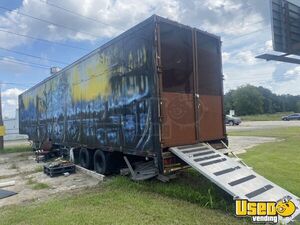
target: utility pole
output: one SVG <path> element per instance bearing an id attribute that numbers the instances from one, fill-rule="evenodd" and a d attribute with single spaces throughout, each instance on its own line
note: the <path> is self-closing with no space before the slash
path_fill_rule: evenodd
<path id="1" fill-rule="evenodd" d="M 1 93 L 1 82 L 0 85 L 0 152 L 4 147 L 4 142 L 3 138 L 5 131 L 3 124 L 2 113 L 2 108 Z"/>

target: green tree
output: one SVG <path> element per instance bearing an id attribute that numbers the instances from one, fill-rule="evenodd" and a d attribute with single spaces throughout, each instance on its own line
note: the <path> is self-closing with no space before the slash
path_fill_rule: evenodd
<path id="1" fill-rule="evenodd" d="M 233 109 L 234 108 L 233 103 L 233 95 L 235 91 L 233 90 L 229 91 L 224 97 L 224 110 L 225 114 L 229 114 L 229 111 Z"/>
<path id="2" fill-rule="evenodd" d="M 233 98 L 233 105 L 235 110 L 238 115 L 247 115 L 260 114 L 264 112 L 263 107 L 264 102 L 264 98 L 262 94 L 258 91 L 258 88 L 250 85 L 246 85 L 239 88 L 234 92 Z"/>
<path id="3" fill-rule="evenodd" d="M 294 96 L 289 94 L 281 95 L 277 95 L 273 93 L 269 90 L 263 87 L 257 87 L 248 85 L 237 88 L 237 90 L 232 90 L 226 93 L 224 100 L 224 110 L 227 115 L 230 109 L 234 109 L 238 115 L 246 115 L 265 113 L 288 112 L 300 112 L 300 96 Z"/>

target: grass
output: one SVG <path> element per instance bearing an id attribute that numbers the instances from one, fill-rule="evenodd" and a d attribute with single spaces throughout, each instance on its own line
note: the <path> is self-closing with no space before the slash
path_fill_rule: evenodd
<path id="1" fill-rule="evenodd" d="M 281 117 L 287 115 L 294 113 L 292 112 L 278 112 L 280 113 L 268 114 L 251 115 L 247 116 L 241 116 L 242 121 L 277 121 L 281 120 Z"/>
<path id="2" fill-rule="evenodd" d="M 43 172 L 43 166 L 37 166 L 34 170 L 34 172 L 38 173 L 39 172 Z"/>
<path id="3" fill-rule="evenodd" d="M 34 190 L 49 189 L 50 187 L 49 185 L 45 183 L 39 182 L 36 181 L 31 178 L 29 178 L 26 184 L 32 186 L 30 187 Z"/>
<path id="4" fill-rule="evenodd" d="M 82 193 L 72 194 L 72 196 L 64 197 L 57 199 L 53 199 L 43 203 L 36 203 L 25 206 L 11 206 L 0 210 L 1 225 L 22 224 L 43 224 L 47 225 L 58 224 L 125 224 L 131 225 L 140 224 L 176 224 L 180 225 L 205 224 L 240 224 L 245 220 L 239 220 L 219 210 L 214 210 L 203 207 L 199 205 L 166 196 L 162 194 L 146 191 L 143 188 L 143 184 L 133 182 L 123 177 L 117 177 L 96 188 L 90 190 L 86 190 Z"/>
<path id="5" fill-rule="evenodd" d="M 9 147 L 5 147 L 5 148 L 0 150 L 0 154 L 15 153 L 28 152 L 32 152 L 32 148 L 29 146 L 19 145 L 21 146 Z"/>
<path id="6" fill-rule="evenodd" d="M 300 141 L 300 127 L 290 127 L 288 128 L 283 128 L 263 130 L 257 130 L 233 132 L 229 132 L 229 135 L 242 136 L 254 136 L 275 137 L 283 140 L 275 143 L 265 143 L 257 146 L 253 148 L 245 154 L 239 155 L 248 165 L 253 167 L 255 171 L 269 179 L 280 186 L 288 190 L 294 194 L 300 197 L 300 175 L 299 171 L 300 165 L 300 155 L 299 151 Z"/>
<path id="7" fill-rule="evenodd" d="M 233 212 L 233 206 L 232 197 L 228 195 L 220 189 L 214 185 L 195 171 L 191 169 L 191 170 L 182 172 L 176 179 L 171 181 L 167 183 L 163 183 L 157 180 L 144 181 L 138 182 L 133 182 L 123 177 L 117 177 L 115 181 L 114 180 L 116 186 L 127 186 L 134 189 L 148 193 L 154 193 L 173 198 L 194 203 L 207 208 L 216 209 L 220 209 L 229 213 Z"/>
<path id="8" fill-rule="evenodd" d="M 49 189 L 50 187 L 48 184 L 44 183 L 36 182 L 38 183 L 35 183 L 32 187 L 33 191 L 34 190 Z"/>
<path id="9" fill-rule="evenodd" d="M 193 170 L 188 170 L 178 175 L 178 178 L 168 183 L 162 183 L 155 180 L 139 182 L 134 182 L 125 177 L 118 176 L 110 179 L 99 187 L 87 190 L 67 196 L 66 195 L 44 202 L 38 202 L 24 206 L 14 206 L 2 208 L 0 212 L 1 224 L 43 224 L 48 225 L 59 224 L 172 224 L 250 224 L 248 220 L 234 218 L 233 213 L 234 205 L 231 197 L 199 175 Z M 300 196 L 300 176 L 299 172 L 300 160 L 299 148 L 300 144 L 300 127 L 252 131 L 230 132 L 230 135 L 276 137 L 284 140 L 280 142 L 263 144 L 256 147 L 241 156 L 249 166 L 253 167 L 257 172 L 290 191 L 296 195 Z M 27 183 L 33 187 L 36 182 L 30 178 Z"/>

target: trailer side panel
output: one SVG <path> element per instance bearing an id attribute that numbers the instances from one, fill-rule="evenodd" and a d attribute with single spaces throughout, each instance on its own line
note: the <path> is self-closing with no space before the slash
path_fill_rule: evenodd
<path id="1" fill-rule="evenodd" d="M 154 104 L 152 98 L 155 94 L 153 79 L 155 71 L 154 60 L 154 23 L 150 22 L 127 34 L 87 57 L 48 80 L 22 94 L 19 98 L 20 124 L 20 133 L 28 134 L 30 139 L 36 142 L 41 142 L 47 138 L 51 138 L 54 143 L 69 146 L 85 146 L 89 148 L 100 148 L 110 150 L 116 150 L 137 155 L 153 155 L 153 138 L 158 137 L 153 132 L 152 113 Z"/>

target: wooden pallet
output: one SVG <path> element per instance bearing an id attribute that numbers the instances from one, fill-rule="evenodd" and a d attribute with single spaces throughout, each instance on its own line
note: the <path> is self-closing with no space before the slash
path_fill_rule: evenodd
<path id="1" fill-rule="evenodd" d="M 62 165 L 51 167 L 48 165 L 44 165 L 44 173 L 51 177 L 58 176 L 63 174 L 67 172 L 70 173 L 75 173 L 75 170 L 76 168 L 74 164 L 64 164 L 66 165 Z"/>

